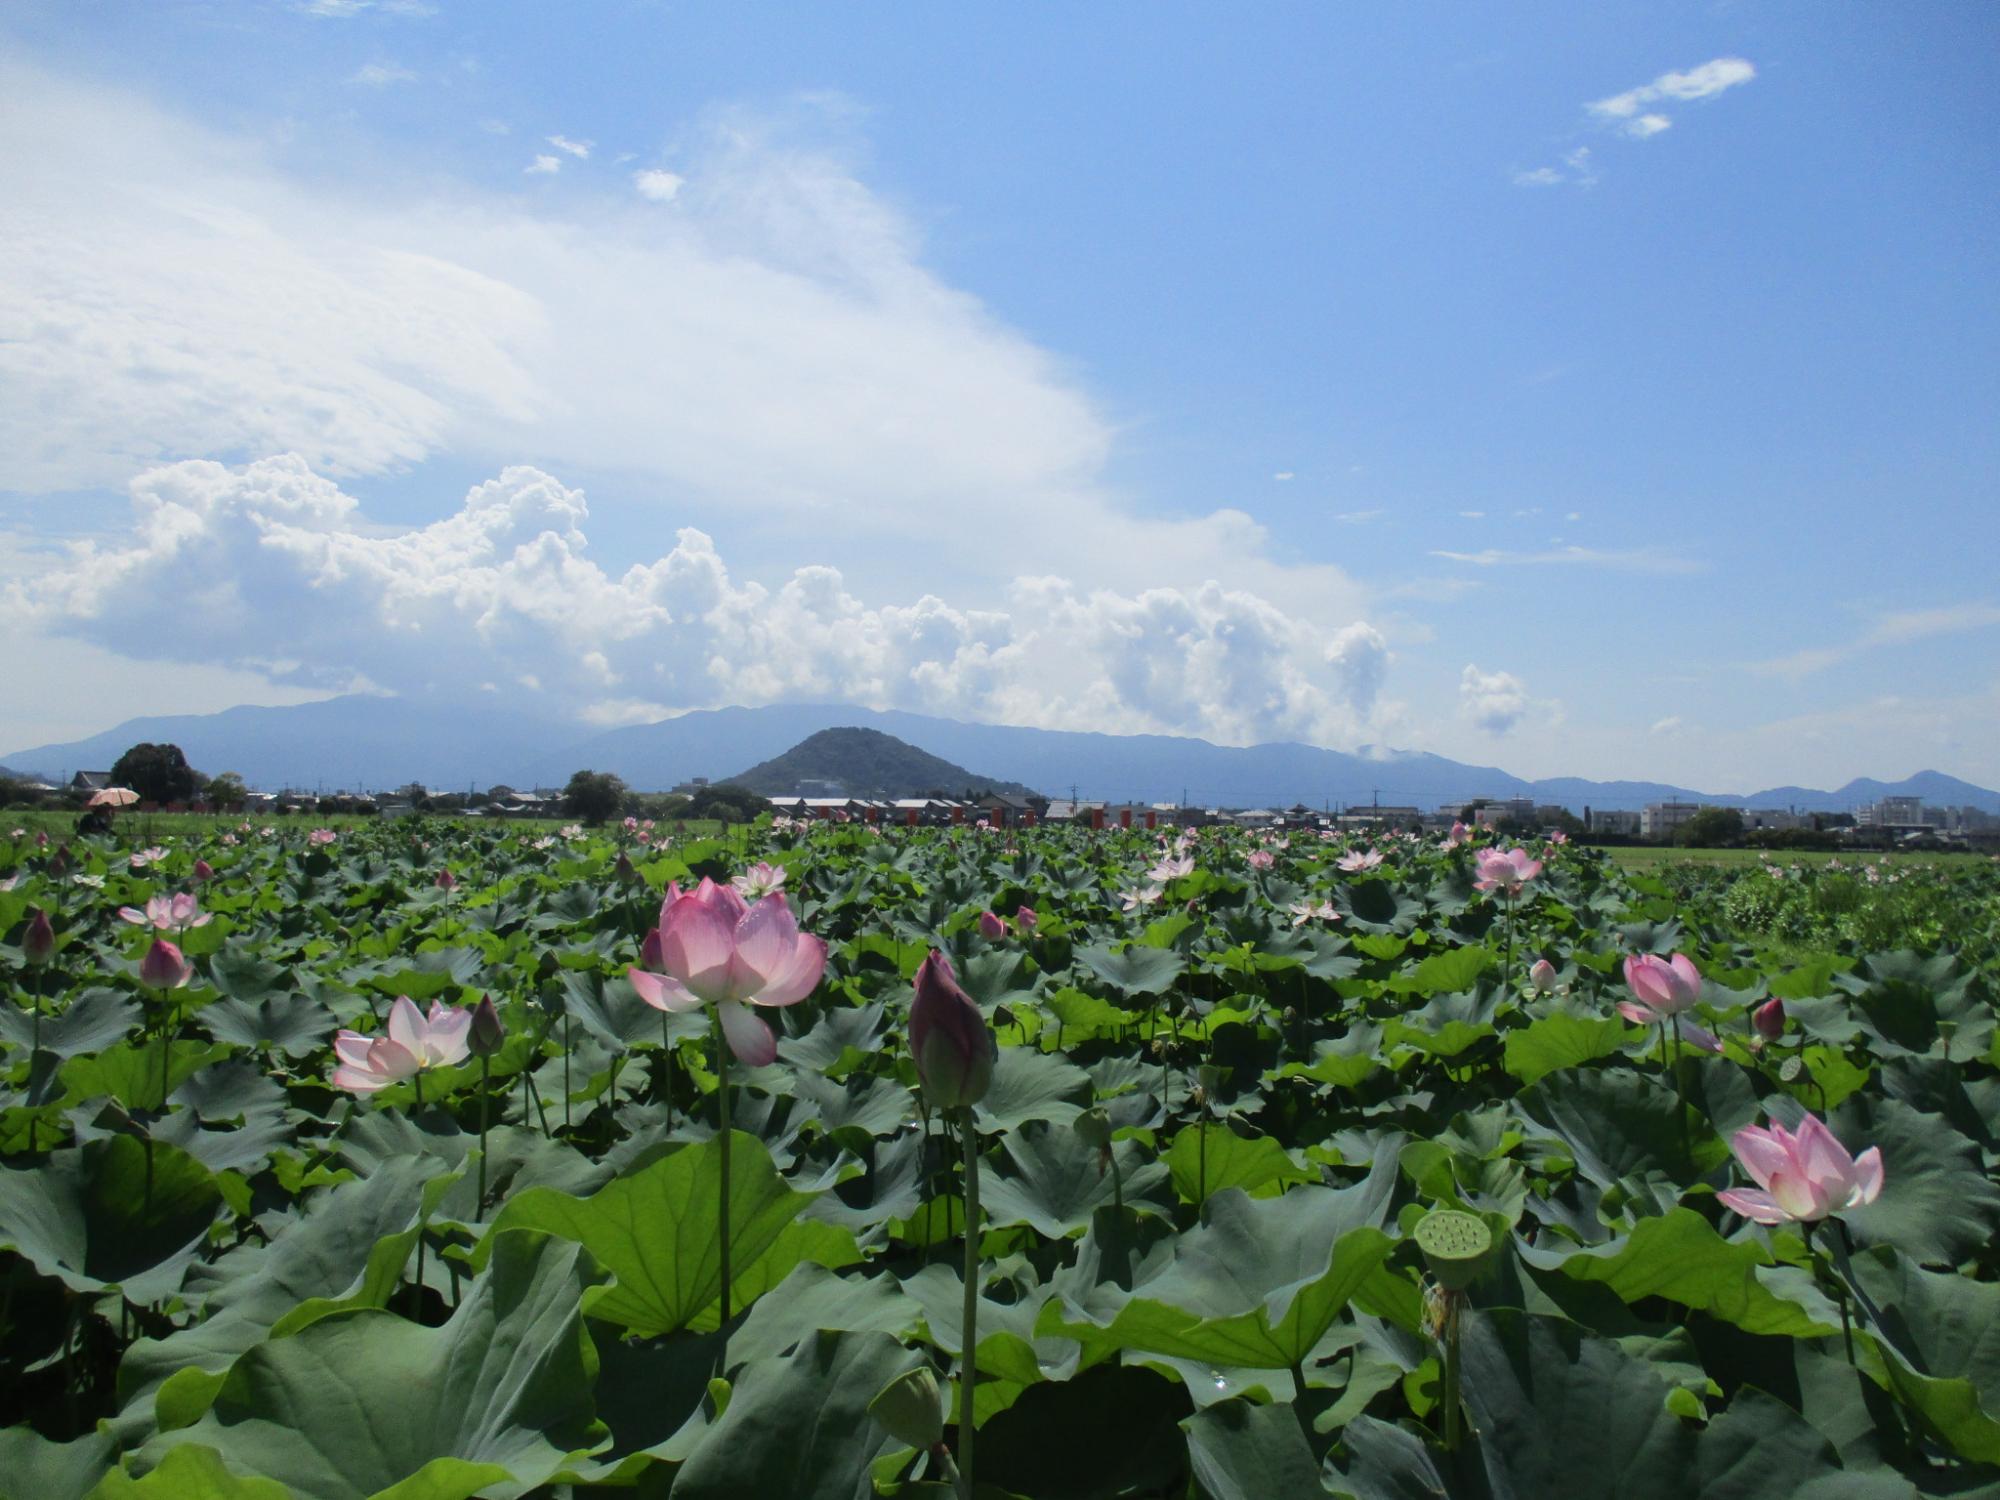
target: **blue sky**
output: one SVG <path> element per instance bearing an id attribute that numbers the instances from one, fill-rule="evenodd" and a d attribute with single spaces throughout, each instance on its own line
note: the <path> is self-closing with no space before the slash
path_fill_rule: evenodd
<path id="1" fill-rule="evenodd" d="M 724 702 L 841 698 L 1015 723 L 1420 748 L 1529 774 L 1659 777 L 1722 792 L 1937 768 L 2000 785 L 2000 601 L 1991 515 L 2000 429 L 2000 176 L 1987 102 L 2000 13 L 1976 4 L 1815 11 L 1802 6 L 874 7 L 359 3 L 25 4 L 0 17 L 6 216 L 0 224 L 0 576 L 33 691 L 0 707 L 0 746 L 71 737 L 133 715 L 362 689 L 513 697 L 532 710 L 610 724 Z"/>

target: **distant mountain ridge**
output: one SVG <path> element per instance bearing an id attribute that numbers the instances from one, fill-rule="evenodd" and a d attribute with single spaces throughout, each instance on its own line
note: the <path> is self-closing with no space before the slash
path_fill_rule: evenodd
<path id="1" fill-rule="evenodd" d="M 1570 776 L 1532 780 L 1426 753 L 1365 748 L 1354 754 L 1290 742 L 1231 748 L 1192 738 L 1157 735 L 1126 736 L 984 724 L 834 704 L 792 704 L 694 711 L 661 721 L 601 731 L 543 721 L 486 704 L 450 705 L 351 695 L 295 708 L 240 707 L 214 714 L 139 718 L 83 740 L 6 753 L 7 765 L 50 778 L 111 765 L 132 743 L 173 742 L 204 772 L 236 771 L 255 787 L 387 788 L 415 780 L 441 790 L 468 785 L 561 786 L 578 767 L 614 771 L 636 788 L 665 788 L 697 776 L 719 781 L 781 755 L 814 734 L 833 728 L 874 729 L 945 761 L 1055 795 L 1107 800 L 1168 801 L 1230 806 L 1398 804 L 1449 806 L 1472 798 L 1526 796 L 1575 808 L 1630 809 L 1672 798 L 1724 805 L 1843 811 L 1896 794 L 2000 813 L 2000 793 L 1928 769 L 1895 783 L 1860 777 L 1833 791 L 1787 786 L 1740 797 L 1649 781 L 1598 782 Z"/>
<path id="2" fill-rule="evenodd" d="M 936 791 L 951 797 L 966 791 L 1024 796 L 1032 790 L 1024 785 L 975 773 L 875 729 L 840 727 L 817 731 L 781 755 L 724 779 L 770 797 L 789 795 L 835 795 L 887 799 L 917 797 Z M 807 790 L 817 784 L 827 791 Z"/>

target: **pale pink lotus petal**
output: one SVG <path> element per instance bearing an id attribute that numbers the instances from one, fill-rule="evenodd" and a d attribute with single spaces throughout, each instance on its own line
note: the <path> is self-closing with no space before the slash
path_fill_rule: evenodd
<path id="1" fill-rule="evenodd" d="M 1714 1033 L 1685 1016 L 1676 1017 L 1675 1026 L 1677 1035 L 1687 1044 L 1705 1052 L 1719 1055 L 1723 1050 L 1721 1041 Z"/>
<path id="2" fill-rule="evenodd" d="M 428 1021 L 423 1055 L 429 1065 L 448 1066 L 463 1061 L 469 1054 L 469 1034 L 474 1015 L 472 1008 L 444 1006 L 434 1001 Z"/>
<path id="3" fill-rule="evenodd" d="M 1680 981 L 1680 992 L 1685 995 L 1688 1004 L 1700 996 L 1703 981 L 1698 970 L 1691 960 L 1684 955 L 1676 953 L 1669 961 L 1668 967 Z"/>
<path id="4" fill-rule="evenodd" d="M 1658 1013 L 1638 1002 L 1630 1000 L 1617 1002 L 1616 1008 L 1621 1015 L 1636 1024 L 1649 1025 L 1659 1022 L 1662 1018 Z"/>
<path id="5" fill-rule="evenodd" d="M 781 971 L 770 978 L 761 991 L 749 998 L 759 1005 L 779 1007 L 792 1005 L 806 998 L 817 987 L 823 974 L 827 953 L 826 942 L 817 936 L 802 934 L 797 938 L 791 958 Z"/>
<path id="6" fill-rule="evenodd" d="M 1884 1164 L 1878 1147 L 1870 1147 L 1854 1159 L 1855 1194 L 1845 1206 L 1855 1207 L 1873 1203 L 1880 1194 L 1884 1179 Z"/>
<path id="7" fill-rule="evenodd" d="M 335 1068 L 331 1076 L 331 1082 L 334 1087 L 358 1094 L 372 1093 L 396 1080 L 371 1072 L 365 1066 L 343 1063 Z"/>
<path id="8" fill-rule="evenodd" d="M 1826 1184 L 1809 1177 L 1794 1165 L 1774 1176 L 1769 1186 L 1771 1197 L 1790 1218 L 1811 1221 L 1824 1217 L 1831 1204 Z"/>
<path id="9" fill-rule="evenodd" d="M 718 1008 L 724 1034 L 732 1051 L 739 1060 L 750 1066 L 764 1066 L 774 1061 L 776 1056 L 776 1040 L 769 1026 L 755 1015 L 747 1005 L 725 1000 Z"/>
<path id="10" fill-rule="evenodd" d="M 732 966 L 732 992 L 740 997 L 753 993 L 790 961 L 798 936 L 796 923 L 784 896 L 766 896 L 752 905 L 734 932 L 734 960 Z M 746 987 L 738 976 L 747 972 L 752 980 Z"/>
<path id="11" fill-rule="evenodd" d="M 718 884 L 708 877 L 704 877 L 694 892 L 687 897 L 723 917 L 732 928 L 747 914 L 747 904 L 739 893 L 729 884 Z"/>
<path id="12" fill-rule="evenodd" d="M 1788 1168 L 1793 1158 L 1785 1143 L 1773 1137 L 1770 1132 L 1755 1126 L 1748 1126 L 1738 1131 L 1731 1140 L 1732 1150 L 1744 1168 L 1761 1187 L 1768 1188 L 1774 1177 Z"/>
<path id="13" fill-rule="evenodd" d="M 343 1062 L 359 1066 L 365 1064 L 369 1050 L 374 1039 L 350 1030 L 342 1030 L 336 1036 L 333 1044 L 337 1055 Z"/>
<path id="14" fill-rule="evenodd" d="M 1672 1009 L 1672 991 L 1661 971 L 1664 967 L 1654 955 L 1634 955 L 1626 959 L 1624 970 L 1627 983 L 1638 999 L 1656 1011 L 1666 1012 Z"/>
<path id="15" fill-rule="evenodd" d="M 150 921 L 146 913 L 134 907 L 126 906 L 119 909 L 117 915 L 128 923 L 141 926 L 150 925 Z"/>
<path id="16" fill-rule="evenodd" d="M 662 966 L 705 1000 L 719 1000 L 725 996 L 729 969 L 734 950 L 733 923 L 697 899 L 685 898 L 674 905 L 662 930 Z"/>
<path id="17" fill-rule="evenodd" d="M 1755 1189 L 1727 1189 L 1716 1194 L 1719 1200 L 1734 1211 L 1760 1224 L 1775 1225 L 1786 1222 L 1790 1217 L 1767 1192 Z"/>
<path id="18" fill-rule="evenodd" d="M 1813 1182 L 1839 1182 L 1844 1187 L 1850 1186 L 1855 1161 L 1827 1127 L 1815 1116 L 1808 1114 L 1801 1120 L 1795 1139 L 1794 1156 L 1801 1171 Z"/>
<path id="19" fill-rule="evenodd" d="M 628 980 L 643 1001 L 657 1009 L 673 1013 L 679 1013 L 699 1008 L 704 1002 L 676 979 L 637 968 L 628 970 Z"/>
<path id="20" fill-rule="evenodd" d="M 390 1008 L 385 1027 L 387 1036 L 412 1055 L 421 1053 L 426 1029 L 425 1020 L 415 1004 L 408 997 L 397 997 Z"/>

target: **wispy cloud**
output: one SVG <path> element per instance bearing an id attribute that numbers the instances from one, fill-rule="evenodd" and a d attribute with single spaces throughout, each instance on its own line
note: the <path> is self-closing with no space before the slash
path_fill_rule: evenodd
<path id="1" fill-rule="evenodd" d="M 1801 649 L 1783 656 L 1749 663 L 1747 668 L 1758 675 L 1797 680 L 1842 663 L 1872 649 L 1904 645 L 1939 636 L 1965 633 L 2000 626 L 2000 604 L 1977 602 L 1879 614 L 1868 629 L 1847 643 Z"/>
<path id="2" fill-rule="evenodd" d="M 561 170 L 562 163 L 559 157 L 548 154 L 536 154 L 523 172 L 530 175 L 553 175 Z"/>
<path id="3" fill-rule="evenodd" d="M 1645 108 L 1665 100 L 1688 102 L 1711 98 L 1729 89 L 1751 82 L 1757 75 L 1753 64 L 1740 57 L 1721 57 L 1682 72 L 1670 72 L 1659 75 L 1652 82 L 1588 104 L 1587 109 L 1599 121 L 1613 125 L 1632 138 L 1644 140 L 1667 130 L 1673 121 L 1666 114 Z"/>
<path id="4" fill-rule="evenodd" d="M 684 180 L 680 175 L 661 169 L 643 169 L 632 173 L 632 180 L 635 190 L 643 197 L 656 202 L 670 202 L 676 198 L 684 184 Z"/>
<path id="5" fill-rule="evenodd" d="M 1610 550 L 1571 545 L 1540 551 L 1524 551 L 1489 548 L 1474 552 L 1434 549 L 1430 555 L 1479 567 L 1528 566 L 1579 566 L 1658 574 L 1686 574 L 1702 571 L 1704 565 L 1676 554 L 1653 548 Z"/>
<path id="6" fill-rule="evenodd" d="M 1338 522 L 1346 524 L 1364 524 L 1380 518 L 1387 513 L 1383 508 L 1335 514 L 1334 519 Z"/>
<path id="7" fill-rule="evenodd" d="M 1586 189 L 1595 186 L 1600 178 L 1588 146 L 1580 146 L 1562 154 L 1560 166 L 1543 166 L 1531 170 L 1514 172 L 1512 181 L 1519 187 L 1551 187 L 1568 185 Z"/>
<path id="8" fill-rule="evenodd" d="M 1280 471 L 1272 474 L 1272 479 L 1276 482 L 1289 482 L 1295 478 L 1294 472 L 1290 471 Z"/>
<path id="9" fill-rule="evenodd" d="M 397 64 L 386 62 L 373 62 L 360 67 L 348 80 L 352 84 L 380 88 L 400 83 L 415 82 L 417 73 Z"/>
<path id="10" fill-rule="evenodd" d="M 594 146 L 594 142 L 576 140 L 558 134 L 545 137 L 547 142 L 558 150 L 578 159 L 588 159 Z"/>
<path id="11" fill-rule="evenodd" d="M 427 0 L 296 0 L 293 8 L 301 13 L 322 19 L 351 19 L 369 12 L 407 18 L 424 18 L 436 14 L 436 6 Z"/>

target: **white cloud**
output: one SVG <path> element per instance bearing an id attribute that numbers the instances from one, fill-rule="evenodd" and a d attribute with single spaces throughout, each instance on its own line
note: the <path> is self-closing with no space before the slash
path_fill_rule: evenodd
<path id="1" fill-rule="evenodd" d="M 640 196 L 655 202 L 671 202 L 678 196 L 684 184 L 684 178 L 674 173 L 660 169 L 643 169 L 632 173 L 632 182 Z"/>
<path id="2" fill-rule="evenodd" d="M 1647 106 L 1666 99 L 1685 102 L 1711 98 L 1732 87 L 1748 83 L 1756 77 L 1755 67 L 1745 59 L 1724 56 L 1683 72 L 1668 72 L 1649 83 L 1587 105 L 1590 114 L 1603 121 L 1617 125 L 1625 134 L 1643 140 L 1670 128 L 1671 118 L 1657 111 L 1640 112 Z"/>
<path id="3" fill-rule="evenodd" d="M 201 460 L 158 466 L 132 483 L 133 522 L 118 543 L 82 544 L 17 575 L 6 596 L 9 624 L 151 659 L 255 671 L 293 691 L 344 691 L 362 683 L 400 694 L 461 698 L 483 682 L 527 682 L 544 710 L 613 723 L 714 704 L 833 700 L 1052 727 L 1195 734 L 1234 744 L 1285 737 L 1347 744 L 1368 725 L 1386 675 L 1386 640 L 1358 620 L 1332 633 L 1251 592 L 1214 583 L 1124 591 L 1045 576 L 1014 579 L 1003 609 L 964 608 L 927 593 L 909 603 L 863 601 L 836 568 L 800 566 L 776 589 L 734 577 L 705 532 L 682 526 L 666 555 L 612 575 L 589 556 L 585 497 L 535 468 L 515 467 L 472 489 L 456 512 L 428 525 L 400 531 L 371 524 L 354 498 L 293 455 L 233 468 Z"/>
<path id="4" fill-rule="evenodd" d="M 302 13 L 322 19 L 350 19 L 372 11 L 378 14 L 408 18 L 423 18 L 436 14 L 436 6 L 425 0 L 295 0 L 294 8 Z"/>
<path id="5" fill-rule="evenodd" d="M 1460 713 L 1476 727 L 1492 735 L 1501 736 L 1510 732 L 1532 712 L 1552 717 L 1559 715 L 1561 707 L 1552 701 L 1531 699 L 1523 681 L 1514 674 L 1502 671 L 1486 672 L 1473 664 L 1467 664 L 1460 675 Z"/>
<path id="6" fill-rule="evenodd" d="M 1514 172 L 1512 179 L 1515 185 L 1526 187 L 1547 187 L 1568 184 L 1583 188 L 1594 187 L 1600 179 L 1588 146 L 1581 146 L 1562 154 L 1562 167 L 1544 166 L 1530 170 Z"/>
<path id="7" fill-rule="evenodd" d="M 1609 550 L 1570 545 L 1537 552 L 1517 551 L 1489 548 L 1474 552 L 1434 549 L 1430 555 L 1480 567 L 1513 566 L 1585 566 L 1646 573 L 1679 574 L 1702 571 L 1702 564 L 1661 549 L 1651 548 Z"/>
<path id="8" fill-rule="evenodd" d="M 562 164 L 560 158 L 549 154 L 539 153 L 534 155 L 530 163 L 523 171 L 530 175 L 552 175 L 559 172 Z"/>
<path id="9" fill-rule="evenodd" d="M 1683 721 L 1679 715 L 1670 715 L 1655 721 L 1650 727 L 1649 733 L 1656 735 L 1665 735 L 1674 733 L 1682 727 Z"/>
<path id="10" fill-rule="evenodd" d="M 1365 524 L 1381 517 L 1387 513 L 1383 508 L 1372 509 L 1352 512 L 1337 513 L 1333 516 L 1337 522 L 1347 524 Z"/>
<path id="11" fill-rule="evenodd" d="M 1289 482 L 1295 478 L 1295 474 L 1291 471 L 1280 471 L 1272 475 L 1273 480 L 1277 482 Z"/>
<path id="12" fill-rule="evenodd" d="M 1748 663 L 1749 670 L 1757 674 L 1797 680 L 1825 670 L 1874 649 L 1904 645 L 1942 635 L 1961 634 L 2000 626 L 2000 606 L 1983 600 L 1968 603 L 1878 614 L 1867 630 L 1844 644 L 1804 648 L 1780 657 Z"/>
<path id="13" fill-rule="evenodd" d="M 562 152 L 580 160 L 589 158 L 595 142 L 574 140 L 558 134 L 546 136 L 547 142 Z"/>
<path id="14" fill-rule="evenodd" d="M 377 88 L 381 88 L 400 83 L 413 82 L 418 77 L 416 73 L 397 64 L 385 62 L 373 62 L 360 67 L 349 79 L 350 83 Z"/>
<path id="15" fill-rule="evenodd" d="M 1461 510 L 1457 513 L 1461 518 L 1472 519 L 1484 519 L 1487 513 L 1483 510 Z"/>
<path id="16" fill-rule="evenodd" d="M 1566 180 L 1563 174 L 1553 167 L 1543 166 L 1532 170 L 1518 171 L 1513 175 L 1513 182 L 1518 186 L 1537 187 L 1558 185 Z"/>

